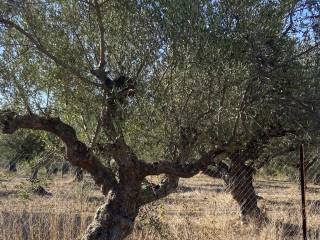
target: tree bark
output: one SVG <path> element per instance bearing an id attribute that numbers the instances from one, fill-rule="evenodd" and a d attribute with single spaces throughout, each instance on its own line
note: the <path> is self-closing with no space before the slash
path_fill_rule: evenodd
<path id="1" fill-rule="evenodd" d="M 239 161 L 235 161 L 231 163 L 230 167 L 222 162 L 218 163 L 215 167 L 210 167 L 203 171 L 203 173 L 211 177 L 215 178 L 219 178 L 223 179 L 226 185 L 226 191 L 231 193 L 232 196 L 239 206 L 241 219 L 243 223 L 255 222 L 260 224 L 268 222 L 267 216 L 262 212 L 258 206 L 258 197 L 255 191 L 253 184 L 253 179 L 254 169 L 250 167 Z"/>
<path id="2" fill-rule="evenodd" d="M 141 190 L 141 194 L 139 202 L 140 202 L 140 205 L 144 205 L 158 200 L 165 197 L 173 192 L 177 189 L 179 181 L 179 177 L 174 176 L 170 175 L 166 175 L 164 179 L 163 178 L 159 184 L 153 184 L 146 181 L 145 182 L 142 186 Z"/>
<path id="3" fill-rule="evenodd" d="M 124 181 L 111 190 L 109 194 L 107 202 L 99 208 L 92 223 L 89 226 L 82 240 L 121 240 L 128 236 L 133 230 L 135 218 L 137 217 L 139 210 L 140 205 L 139 200 L 141 181 L 134 181 L 128 182 Z"/>
<path id="4" fill-rule="evenodd" d="M 253 184 L 253 180 L 254 168 L 246 165 L 246 161 L 251 160 L 256 160 L 260 157 L 264 150 L 264 146 L 269 142 L 271 138 L 284 136 L 290 131 L 284 129 L 276 123 L 275 125 L 257 133 L 244 145 L 239 144 L 233 151 L 229 152 L 228 157 L 231 161 L 230 166 L 228 166 L 221 161 L 216 164 L 216 169 L 211 170 L 207 168 L 202 169 L 205 174 L 214 177 L 218 176 L 224 180 L 227 186 L 227 190 L 230 191 L 233 197 L 237 202 L 240 208 L 241 218 L 244 223 L 250 222 L 265 223 L 269 221 L 265 214 L 259 209 L 257 202 L 258 197 L 257 196 Z"/>
<path id="5" fill-rule="evenodd" d="M 253 177 L 254 169 L 240 162 L 236 162 L 231 164 L 229 173 L 229 177 L 227 179 L 227 189 L 231 194 L 234 199 L 238 204 L 240 208 L 241 219 L 243 223 L 255 222 L 259 224 L 268 222 L 268 220 L 266 216 L 260 209 L 258 206 L 257 195 L 254 188 L 253 183 Z"/>

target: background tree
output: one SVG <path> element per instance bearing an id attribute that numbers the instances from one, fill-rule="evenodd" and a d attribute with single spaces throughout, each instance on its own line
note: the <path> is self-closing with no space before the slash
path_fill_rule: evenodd
<path id="1" fill-rule="evenodd" d="M 43 152 L 45 148 L 45 144 L 43 140 L 38 135 L 31 133 L 27 133 L 19 132 L 11 137 L 3 136 L 1 139 L 0 148 L 1 146 L 2 158 L 3 162 L 6 166 L 9 171 L 17 171 L 17 163 L 27 162 L 30 166 L 35 159 L 36 155 L 37 156 Z"/>
<path id="2" fill-rule="evenodd" d="M 312 80 L 307 76 L 307 72 L 315 73 L 314 64 L 306 63 L 306 59 L 310 59 L 319 49 L 319 45 L 314 28 L 317 23 L 309 19 L 315 19 L 319 12 L 319 4 L 301 1 L 284 1 L 280 4 L 268 3 L 259 7 L 253 4 L 233 5 L 227 2 L 221 5 L 227 19 L 236 16 L 237 23 L 231 31 L 233 35 L 232 41 L 236 41 L 239 37 L 241 44 L 234 42 L 230 45 L 239 47 L 244 46 L 244 53 L 236 60 L 246 64 L 250 64 L 253 77 L 248 79 L 243 100 L 239 105 L 239 114 L 235 123 L 232 135 L 229 139 L 233 140 L 234 149 L 227 156 L 226 160 L 206 170 L 205 173 L 217 177 L 223 177 L 227 184 L 233 196 L 240 206 L 242 216 L 245 220 L 253 217 L 265 221 L 267 217 L 261 216 L 261 212 L 257 206 L 257 198 L 252 183 L 254 173 L 278 156 L 284 156 L 288 159 L 285 164 L 296 167 L 297 163 L 291 159 L 298 159 L 297 156 L 292 156 L 291 152 L 297 149 L 298 144 L 303 142 L 318 146 L 318 130 L 310 128 L 310 117 L 296 105 L 292 105 L 292 100 L 286 101 L 293 92 L 306 93 L 310 91 L 310 82 L 320 80 L 314 75 Z M 231 59 L 234 60 L 237 49 L 233 49 Z M 303 118 L 297 119 L 296 115 Z M 251 11 L 252 7 L 256 11 Z"/>

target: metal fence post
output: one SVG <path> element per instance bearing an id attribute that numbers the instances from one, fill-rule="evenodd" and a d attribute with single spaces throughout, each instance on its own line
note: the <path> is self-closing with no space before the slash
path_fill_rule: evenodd
<path id="1" fill-rule="evenodd" d="M 302 221 L 303 239 L 303 240 L 307 240 L 307 227 L 306 210 L 306 205 L 305 192 L 306 186 L 305 177 L 305 173 L 304 154 L 304 147 L 302 143 L 300 146 L 300 177 L 301 195 L 301 207 Z"/>

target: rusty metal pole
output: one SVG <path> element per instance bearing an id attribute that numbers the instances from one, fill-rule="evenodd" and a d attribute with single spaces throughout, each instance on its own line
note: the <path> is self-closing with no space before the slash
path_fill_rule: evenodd
<path id="1" fill-rule="evenodd" d="M 300 177 L 301 195 L 301 207 L 302 221 L 303 239 L 303 240 L 307 240 L 307 227 L 306 210 L 306 205 L 305 192 L 306 188 L 305 175 L 304 153 L 304 148 L 302 143 L 300 146 Z"/>

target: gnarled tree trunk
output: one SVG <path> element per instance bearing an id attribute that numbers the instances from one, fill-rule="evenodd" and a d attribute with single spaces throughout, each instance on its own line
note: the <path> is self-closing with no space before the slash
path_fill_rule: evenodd
<path id="1" fill-rule="evenodd" d="M 227 190 L 229 190 L 236 201 L 239 204 L 242 221 L 245 223 L 249 222 L 266 223 L 269 221 L 267 217 L 260 209 L 257 202 L 258 197 L 257 196 L 253 184 L 253 180 L 254 168 L 245 164 L 249 160 L 256 160 L 260 157 L 264 150 L 265 144 L 268 144 L 271 138 L 276 137 L 280 137 L 285 135 L 289 132 L 277 125 L 275 126 L 271 126 L 267 129 L 257 133 L 244 145 L 239 144 L 236 148 L 228 152 L 227 157 L 231 160 L 230 167 L 221 161 L 217 163 L 214 169 L 206 168 L 202 171 L 209 176 L 222 178 L 225 182 L 227 186 Z"/>
<path id="2" fill-rule="evenodd" d="M 144 205 L 162 198 L 175 191 L 178 185 L 179 177 L 168 175 L 157 185 L 148 183 L 144 189 L 140 178 L 131 178 L 119 177 L 127 180 L 120 180 L 120 183 L 113 189 L 109 193 L 107 202 L 99 208 L 92 223 L 89 226 L 82 240 L 121 240 L 128 236 L 133 230 L 135 218 L 137 217 L 140 208 Z"/>
<path id="3" fill-rule="evenodd" d="M 241 218 L 242 222 L 245 223 L 254 222 L 259 224 L 268 222 L 267 216 L 262 212 L 258 206 L 258 197 L 255 191 L 253 184 L 253 179 L 254 169 L 250 167 L 239 161 L 234 161 L 228 166 L 222 162 L 218 163 L 215 167 L 205 169 L 203 173 L 214 178 L 222 178 L 226 185 L 226 191 L 230 192 L 233 198 L 237 203 L 239 205 Z"/>
<path id="4" fill-rule="evenodd" d="M 254 169 L 242 163 L 236 162 L 231 164 L 229 171 L 229 176 L 227 179 L 227 189 L 232 195 L 234 199 L 238 204 L 240 208 L 241 218 L 243 223 L 254 222 L 259 223 L 264 223 L 268 221 L 265 215 L 258 206 L 257 195 L 254 188 L 253 183 L 253 177 Z"/>
<path id="5" fill-rule="evenodd" d="M 138 214 L 140 205 L 139 204 L 140 183 L 136 181 L 133 183 L 124 183 L 120 184 L 112 190 L 109 194 L 107 202 L 99 208 L 97 212 L 93 221 L 88 228 L 82 240 L 122 240 L 132 232 L 134 225 L 134 221 Z"/>

